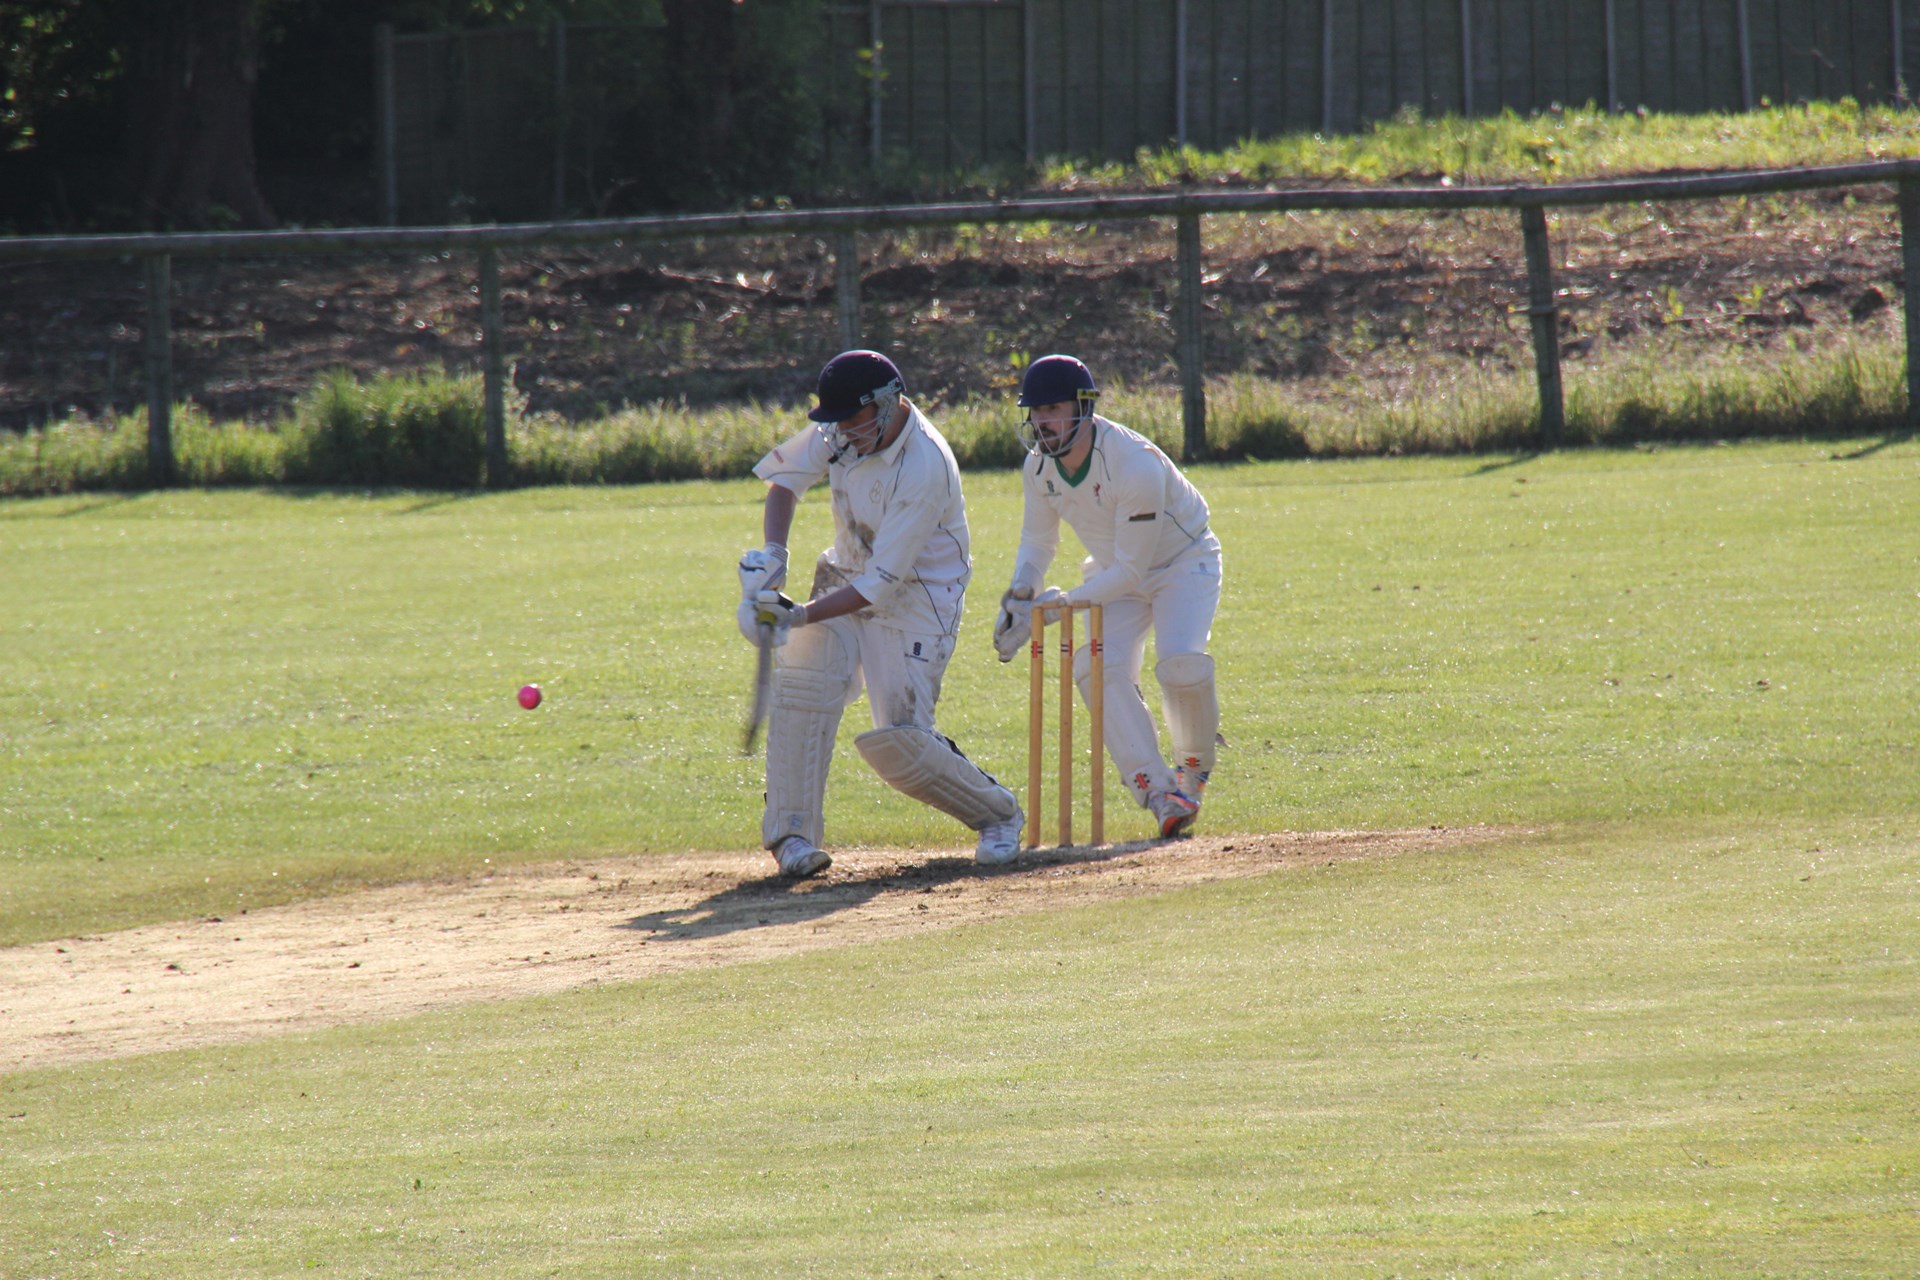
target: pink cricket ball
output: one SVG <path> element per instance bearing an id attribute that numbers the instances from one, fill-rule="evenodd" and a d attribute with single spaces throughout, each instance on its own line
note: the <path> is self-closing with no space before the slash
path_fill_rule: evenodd
<path id="1" fill-rule="evenodd" d="M 523 708 L 530 710 L 536 708 L 542 700 L 542 692 L 537 684 L 529 684 L 522 687 L 518 692 L 518 701 Z"/>

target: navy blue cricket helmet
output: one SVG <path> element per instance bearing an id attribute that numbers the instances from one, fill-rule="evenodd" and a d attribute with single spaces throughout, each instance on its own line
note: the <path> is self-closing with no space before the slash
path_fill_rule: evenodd
<path id="1" fill-rule="evenodd" d="M 1070 355 L 1054 354 L 1035 359 L 1026 369 L 1017 403 L 1023 408 L 1058 403 L 1075 403 L 1084 414 L 1098 397 L 1098 390 L 1090 370 L 1082 361 Z"/>
<path id="2" fill-rule="evenodd" d="M 1030 453 L 1046 457 L 1060 458 L 1070 453 L 1084 430 L 1091 430 L 1098 390 L 1090 371 L 1082 361 L 1069 355 L 1052 354 L 1033 361 L 1026 370 L 1017 404 L 1030 412 L 1020 427 L 1020 440 Z M 1069 402 L 1075 406 L 1073 418 L 1065 429 L 1055 426 L 1043 430 L 1030 416 L 1035 407 Z"/>
<path id="3" fill-rule="evenodd" d="M 830 360 L 820 373 L 817 388 L 818 404 L 808 415 L 813 421 L 832 424 L 848 419 L 876 400 L 904 395 L 904 379 L 891 360 L 876 351 L 860 349 L 844 352 Z"/>

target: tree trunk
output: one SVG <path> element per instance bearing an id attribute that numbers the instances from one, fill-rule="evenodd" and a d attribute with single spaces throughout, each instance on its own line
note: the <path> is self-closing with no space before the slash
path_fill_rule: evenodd
<path id="1" fill-rule="evenodd" d="M 155 0 L 135 6 L 129 21 L 126 73 L 128 176 L 141 222 L 161 228 L 270 227 L 277 221 L 258 187 L 253 131 L 253 95 L 258 72 L 260 0 Z"/>

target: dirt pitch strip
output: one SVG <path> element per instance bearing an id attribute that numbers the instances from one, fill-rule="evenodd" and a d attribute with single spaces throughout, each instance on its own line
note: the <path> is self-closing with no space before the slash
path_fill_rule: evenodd
<path id="1" fill-rule="evenodd" d="M 0 1071 L 47 1067 L 357 1023 L 911 935 L 1022 914 L 1162 892 L 1179 887 L 1337 861 L 1438 851 L 1489 838 L 1489 828 L 1434 828 L 1408 831 L 1293 833 L 1228 836 L 1035 853 L 1005 868 L 979 869 L 968 851 L 845 850 L 823 876 L 796 884 L 772 876 L 769 858 L 745 853 L 632 856 L 517 869 L 471 878 L 404 884 L 280 907 L 0 949 Z"/>

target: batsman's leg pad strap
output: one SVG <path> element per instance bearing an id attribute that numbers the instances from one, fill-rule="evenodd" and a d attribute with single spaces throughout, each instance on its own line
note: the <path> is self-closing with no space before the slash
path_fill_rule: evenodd
<path id="1" fill-rule="evenodd" d="M 764 846 L 771 849 L 786 835 L 800 834 L 817 846 L 824 843 L 824 794 L 833 745 L 852 680 L 851 666 L 839 637 L 807 628 L 795 634 L 773 675 L 766 752 L 766 802 L 762 832 Z"/>
<path id="2" fill-rule="evenodd" d="M 1208 654 L 1186 653 L 1166 656 L 1158 662 L 1154 671 L 1161 688 L 1163 709 L 1176 758 L 1190 770 L 1197 770 L 1203 778 L 1214 769 L 1220 715 L 1216 688 L 1214 660 Z"/>
<path id="3" fill-rule="evenodd" d="M 870 766 L 888 785 L 953 817 L 975 831 L 1011 818 L 1019 807 L 1012 793 L 966 758 L 949 739 L 918 726 L 896 726 L 863 732 L 854 743 Z"/>
<path id="4" fill-rule="evenodd" d="M 1103 675 L 1103 729 L 1107 753 L 1131 790 L 1137 804 L 1146 808 L 1150 793 L 1175 789 L 1174 774 L 1160 755 L 1157 730 L 1139 688 L 1116 665 L 1109 663 Z M 1074 672 L 1083 704 L 1091 706 L 1091 661 L 1086 646 L 1075 653 Z"/>

